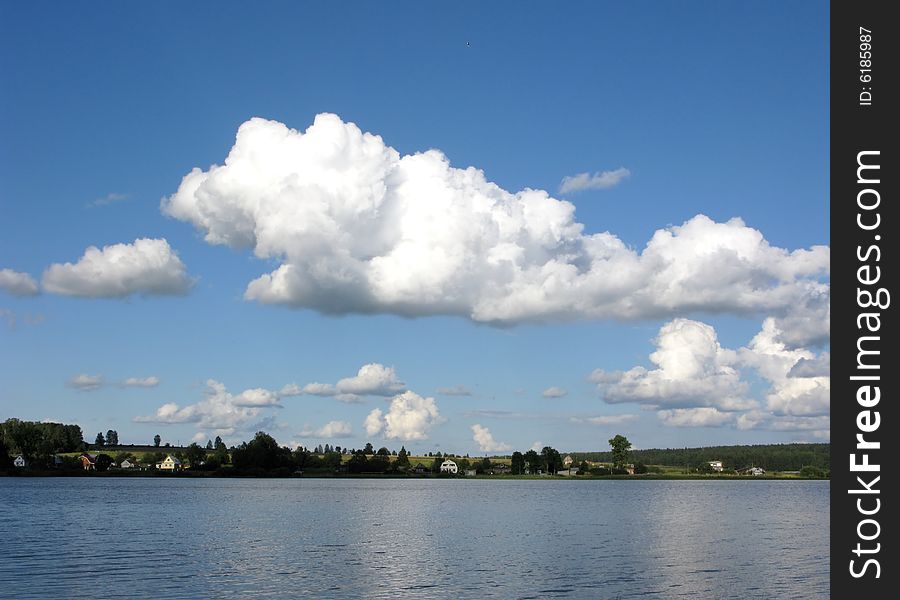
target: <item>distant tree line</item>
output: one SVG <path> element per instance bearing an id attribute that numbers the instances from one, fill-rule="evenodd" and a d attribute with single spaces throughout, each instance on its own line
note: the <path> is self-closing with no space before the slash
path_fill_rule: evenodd
<path id="1" fill-rule="evenodd" d="M 830 471 L 830 444 L 780 444 L 741 446 L 720 446 L 696 448 L 630 450 L 631 459 L 636 463 L 677 467 L 695 470 L 709 461 L 721 460 L 727 469 L 731 469 L 755 466 L 774 471 L 798 471 L 805 467 L 812 467 L 822 472 Z M 578 461 L 614 463 L 614 452 L 575 452 L 570 455 Z"/>
<path id="2" fill-rule="evenodd" d="M 28 462 L 45 463 L 56 453 L 82 451 L 85 447 L 82 430 L 78 425 L 24 421 L 15 418 L 11 418 L 0 424 L 0 439 L 3 447 L 0 451 L 7 453 L 6 456 L 22 454 Z"/>

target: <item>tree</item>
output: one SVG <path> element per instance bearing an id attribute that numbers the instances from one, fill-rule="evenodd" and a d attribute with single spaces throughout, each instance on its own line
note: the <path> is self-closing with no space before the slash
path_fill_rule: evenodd
<path id="1" fill-rule="evenodd" d="M 618 434 L 613 438 L 608 441 L 612 450 L 612 461 L 615 467 L 621 467 L 628 463 L 629 451 L 631 447 L 631 443 L 623 435 Z"/>
<path id="2" fill-rule="evenodd" d="M 234 450 L 232 460 L 236 469 L 258 469 L 269 470 L 291 466 L 292 459 L 290 448 L 279 447 L 275 439 L 264 432 L 256 432 L 254 439 Z"/>
<path id="3" fill-rule="evenodd" d="M 206 451 L 195 442 L 188 446 L 186 453 L 186 458 L 191 467 L 194 468 L 199 467 L 201 463 L 205 461 L 206 455 Z"/>
<path id="4" fill-rule="evenodd" d="M 386 447 L 382 447 L 378 449 L 377 454 L 379 456 L 383 456 L 385 457 L 390 456 L 390 452 Z"/>
<path id="5" fill-rule="evenodd" d="M 396 464 L 398 468 L 407 468 L 410 464 L 407 451 L 406 452 L 405 446 L 402 446 L 400 451 L 397 456 Z"/>
<path id="6" fill-rule="evenodd" d="M 206 446 L 206 449 L 209 450 L 213 450 L 214 448 L 212 440 L 208 439 Z"/>
<path id="7" fill-rule="evenodd" d="M 512 455 L 511 460 L 511 470 L 513 474 L 518 474 L 520 475 L 524 473 L 524 469 L 525 461 L 524 455 L 519 451 L 515 451 Z"/>
<path id="8" fill-rule="evenodd" d="M 374 454 L 374 449 L 372 444 L 371 443 L 367 443 L 363 451 L 365 455 L 370 455 Z"/>
<path id="9" fill-rule="evenodd" d="M 95 445 L 99 447 L 101 447 L 105 446 L 105 441 L 104 437 L 102 433 L 98 433 L 95 440 Z"/>
<path id="10" fill-rule="evenodd" d="M 153 439 L 154 445 L 154 447 L 159 447 L 161 442 L 161 436 L 158 434 L 156 434 Z"/>
<path id="11" fill-rule="evenodd" d="M 117 431 L 113 430 L 108 430 L 106 438 L 106 445 L 111 446 L 118 446 L 119 444 Z"/>
<path id="12" fill-rule="evenodd" d="M 552 447 L 546 446 L 541 450 L 541 455 L 549 473 L 556 473 L 562 466 L 562 459 L 559 452 Z"/>
<path id="13" fill-rule="evenodd" d="M 543 466 L 542 462 L 541 457 L 534 449 L 527 451 L 524 455 L 524 459 L 528 468 L 532 474 L 536 474 L 538 471 L 543 470 Z"/>

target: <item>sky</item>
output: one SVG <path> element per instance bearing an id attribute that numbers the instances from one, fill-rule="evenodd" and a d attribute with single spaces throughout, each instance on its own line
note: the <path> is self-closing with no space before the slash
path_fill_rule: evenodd
<path id="1" fill-rule="evenodd" d="M 373 446 L 484 455 L 552 446 L 563 451 L 605 450 L 614 434 L 625 434 L 637 449 L 829 440 L 828 5 L 810 1 L 745 3 L 695 2 L 351 3 L 339 10 L 322 2 L 261 2 L 0 4 L 0 318 L 0 416 L 81 424 L 86 440 L 114 428 L 123 443 L 149 443 L 155 434 L 176 445 L 220 437 L 235 444 L 264 429 L 285 445 Z"/>

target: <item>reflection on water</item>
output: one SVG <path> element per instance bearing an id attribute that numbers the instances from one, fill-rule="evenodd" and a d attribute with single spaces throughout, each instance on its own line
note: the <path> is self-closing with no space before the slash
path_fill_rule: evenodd
<path id="1" fill-rule="evenodd" d="M 142 597 L 189 598 L 235 597 L 386 598 L 719 598 L 828 598 L 829 482 L 739 481 L 612 481 L 338 480 L 123 479 L 89 478 L 55 479 L 0 478 L 0 536 L 5 560 L 0 561 L 0 596 L 13 598 Z"/>

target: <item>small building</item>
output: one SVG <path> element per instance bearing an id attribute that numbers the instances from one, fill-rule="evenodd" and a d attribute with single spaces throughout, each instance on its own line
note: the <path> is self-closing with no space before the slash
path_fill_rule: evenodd
<path id="1" fill-rule="evenodd" d="M 27 463 L 26 460 L 23 455 L 17 455 L 13 461 L 13 465 L 18 468 L 22 468 L 26 467 Z"/>
<path id="2" fill-rule="evenodd" d="M 476 477 L 477 473 L 478 472 L 474 469 L 468 469 L 464 471 L 464 475 L 467 477 Z"/>
<path id="3" fill-rule="evenodd" d="M 87 453 L 83 453 L 78 457 L 82 464 L 83 469 L 87 471 L 96 469 L 96 462 L 97 456 L 92 454 Z"/>
<path id="4" fill-rule="evenodd" d="M 458 474 L 458 466 L 454 461 L 450 460 L 445 460 L 440 466 L 440 473 Z"/>
<path id="5" fill-rule="evenodd" d="M 156 464 L 156 468 L 160 470 L 173 471 L 182 470 L 183 466 L 180 460 L 176 458 L 169 454 L 162 462 Z"/>
<path id="6" fill-rule="evenodd" d="M 567 455 L 563 460 L 563 464 L 567 469 L 571 466 L 574 461 L 573 458 L 569 455 Z"/>
<path id="7" fill-rule="evenodd" d="M 758 476 L 765 475 L 766 473 L 765 469 L 759 467 L 751 466 L 753 467 L 748 467 L 741 469 L 737 471 L 740 475 L 747 475 Z"/>
<path id="8" fill-rule="evenodd" d="M 576 467 L 569 467 L 571 468 L 564 469 L 557 472 L 557 475 L 564 476 L 571 476 L 578 475 L 580 469 Z"/>
<path id="9" fill-rule="evenodd" d="M 119 468 L 124 469 L 130 469 L 139 467 L 136 462 L 127 458 L 123 459 L 119 465 Z"/>
<path id="10" fill-rule="evenodd" d="M 511 471 L 510 465 L 503 463 L 496 463 L 491 466 L 490 470 L 490 474 L 501 475 L 509 474 Z"/>
<path id="11" fill-rule="evenodd" d="M 635 473 L 635 468 L 634 464 L 624 464 L 623 467 L 629 476 L 630 475 L 634 475 Z"/>
<path id="12" fill-rule="evenodd" d="M 417 464 L 409 469 L 409 473 L 419 474 L 423 474 L 428 472 L 428 468 L 421 463 L 417 463 Z"/>
<path id="13" fill-rule="evenodd" d="M 721 472 L 725 469 L 721 460 L 714 460 L 712 461 L 708 461 L 710 468 L 715 472 Z"/>

